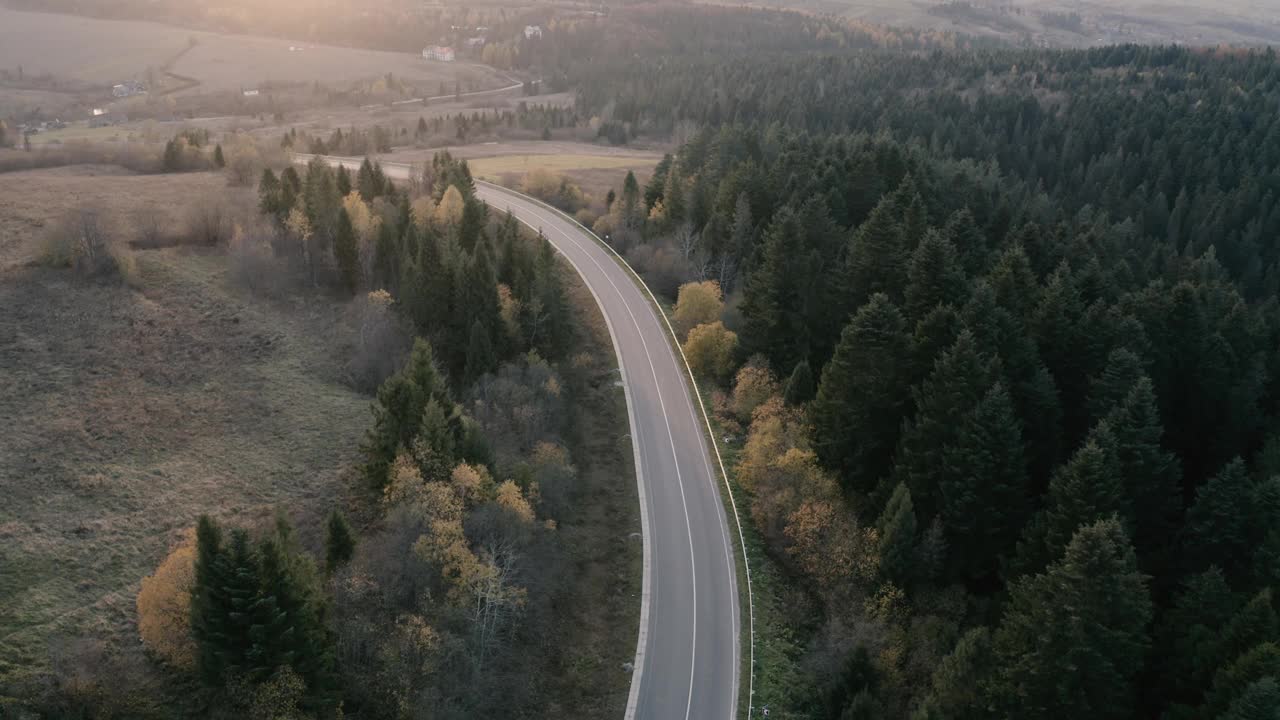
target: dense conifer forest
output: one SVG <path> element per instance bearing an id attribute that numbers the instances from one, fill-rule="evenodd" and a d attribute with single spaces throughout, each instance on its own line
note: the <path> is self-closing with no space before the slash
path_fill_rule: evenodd
<path id="1" fill-rule="evenodd" d="M 685 279 L 718 282 L 729 305 L 717 332 L 734 351 L 731 368 L 704 369 L 713 386 L 726 377 L 719 420 L 746 433 L 734 474 L 751 495 L 751 513 L 774 561 L 813 598 L 813 618 L 793 609 L 792 688 L 770 694 L 782 716 L 833 718 L 1264 718 L 1280 704 L 1280 631 L 1272 591 L 1280 579 L 1279 287 L 1280 67 L 1273 52 L 1221 53 L 1178 48 L 1117 47 L 1088 51 L 873 52 L 715 57 L 690 53 L 579 66 L 580 107 L 640 135 L 703 128 L 663 163 L 635 206 L 606 219 L 621 250 L 664 245 L 678 253 Z M 696 349 L 712 331 L 693 330 L 685 349 Z"/>

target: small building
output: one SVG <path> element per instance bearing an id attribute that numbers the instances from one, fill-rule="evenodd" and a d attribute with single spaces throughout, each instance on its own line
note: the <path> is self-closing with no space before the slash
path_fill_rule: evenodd
<path id="1" fill-rule="evenodd" d="M 442 46 L 429 46 L 422 52 L 423 59 L 442 62 L 454 62 L 456 58 L 456 54 L 453 48 Z"/>
<path id="2" fill-rule="evenodd" d="M 537 25 L 530 25 L 525 27 L 524 32 L 525 39 L 531 39 L 535 37 L 540 38 L 543 36 L 543 29 Z"/>
<path id="3" fill-rule="evenodd" d="M 481 36 L 469 38 L 465 41 L 468 48 L 474 48 L 483 47 L 486 43 L 486 37 Z"/>
<path id="4" fill-rule="evenodd" d="M 242 95 L 245 97 L 255 97 L 259 96 L 260 92 L 258 89 L 247 89 L 242 91 Z"/>

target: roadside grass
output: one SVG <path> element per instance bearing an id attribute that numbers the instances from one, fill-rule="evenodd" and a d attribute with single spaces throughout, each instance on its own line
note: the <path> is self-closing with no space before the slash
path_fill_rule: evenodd
<path id="1" fill-rule="evenodd" d="M 12 429 L 0 435 L 0 569 L 0 685 L 18 682 L 47 668 L 49 645 L 62 638 L 93 637 L 129 653 L 138 653 L 134 600 L 138 585 L 200 513 L 209 512 L 244 525 L 266 520 L 280 507 L 304 523 L 329 507 L 346 486 L 345 476 L 368 420 L 369 399 L 340 384 L 331 341 L 336 308 L 324 300 L 266 305 L 252 301 L 229 286 L 226 257 L 168 250 L 136 252 L 138 291 L 118 284 L 81 281 L 65 270 L 19 266 L 0 273 L 0 414 Z"/>

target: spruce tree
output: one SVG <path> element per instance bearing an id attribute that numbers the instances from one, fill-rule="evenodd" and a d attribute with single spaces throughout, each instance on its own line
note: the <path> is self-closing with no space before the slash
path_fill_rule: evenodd
<path id="1" fill-rule="evenodd" d="M 226 163 L 221 145 L 217 144 L 214 151 L 213 158 L 214 166 L 219 169 L 225 168 Z"/>
<path id="2" fill-rule="evenodd" d="M 899 482 L 876 524 L 880 534 L 879 554 L 881 575 L 901 587 L 906 587 L 915 575 L 914 566 L 917 530 L 918 526 L 910 492 L 905 484 Z"/>
<path id="3" fill-rule="evenodd" d="M 940 304 L 962 305 L 964 301 L 966 290 L 966 279 L 955 249 L 945 237 L 935 231 L 929 231 L 912 254 L 907 269 L 907 282 L 905 292 L 907 316 L 918 321 Z"/>
<path id="4" fill-rule="evenodd" d="M 999 716 L 1014 719 L 1056 717 L 1119 719 L 1132 717 L 1134 702 L 1133 680 L 1141 670 L 1149 641 L 1145 629 L 1153 614 L 1144 576 L 1137 570 L 1136 557 L 1119 521 L 1113 518 L 1082 526 L 1072 537 L 1062 558 L 1049 566 L 1045 573 L 1017 580 L 1011 588 L 1009 605 L 994 635 L 995 671 L 990 693 Z M 1069 608 L 1070 619 L 1063 619 L 1063 608 Z"/>
<path id="5" fill-rule="evenodd" d="M 1116 440 L 1117 459 L 1130 507 L 1128 515 L 1134 519 L 1134 542 L 1144 569 L 1153 572 L 1167 569 L 1167 563 L 1171 561 L 1169 540 L 1176 535 L 1181 507 L 1180 488 L 1180 468 L 1176 458 L 1162 448 L 1163 431 L 1152 382 L 1143 374 L 1133 382 L 1121 403 L 1110 412 L 1108 421 Z"/>
<path id="6" fill-rule="evenodd" d="M 813 447 L 823 465 L 835 471 L 845 488 L 859 497 L 867 497 L 890 471 L 900 423 L 906 411 L 906 385 L 899 359 L 906 355 L 909 346 L 902 315 L 886 295 L 877 294 L 855 315 L 842 334 L 834 355 L 823 371 L 817 394 L 810 410 Z"/>
<path id="7" fill-rule="evenodd" d="M 915 416 L 904 425 L 896 461 L 896 476 L 911 489 L 916 508 L 922 518 L 932 519 L 940 513 L 940 487 L 946 477 L 961 470 L 946 465 L 947 450 L 956 445 L 965 419 L 993 385 L 998 377 L 998 364 L 980 353 L 972 333 L 966 330 L 962 332 L 954 344 L 938 358 L 929 377 L 913 391 L 916 409 Z"/>
<path id="8" fill-rule="evenodd" d="M 343 198 L 347 197 L 353 190 L 353 186 L 350 172 L 345 165 L 339 165 L 335 172 L 335 180 L 338 193 Z"/>
<path id="9" fill-rule="evenodd" d="M 339 567 L 347 562 L 353 557 L 356 541 L 354 532 L 342 512 L 336 509 L 331 512 L 327 522 L 325 568 L 327 573 L 331 574 Z"/>
<path id="10" fill-rule="evenodd" d="M 1123 403 L 1140 379 L 1147 377 L 1140 357 L 1127 348 L 1122 347 L 1112 350 L 1108 356 L 1105 368 L 1101 374 L 1090 379 L 1089 406 L 1090 415 L 1095 421 L 1106 418 L 1111 411 Z"/>
<path id="11" fill-rule="evenodd" d="M 641 210 L 641 193 L 638 182 L 633 172 L 628 171 L 623 183 L 622 198 L 622 217 L 624 226 L 630 229 L 635 229 L 641 226 L 643 222 L 643 216 Z M 655 178 L 659 176 L 655 174 Z"/>
<path id="12" fill-rule="evenodd" d="M 263 169 L 258 188 L 259 206 L 259 212 L 264 215 L 268 215 L 279 219 L 281 215 L 281 184 L 272 170 L 268 167 Z"/>
<path id="13" fill-rule="evenodd" d="M 803 360 L 796 365 L 785 385 L 783 391 L 784 402 L 791 406 L 800 406 L 810 401 L 815 396 L 815 389 L 813 373 L 807 360 Z"/>
<path id="14" fill-rule="evenodd" d="M 744 324 L 740 337 L 746 355 L 759 353 L 767 357 L 774 368 L 789 368 L 808 356 L 811 339 L 806 331 L 808 325 L 801 316 L 802 304 L 800 283 L 805 281 L 798 273 L 798 260 L 803 256 L 801 228 L 796 215 L 787 208 L 778 214 L 765 232 L 760 260 L 747 280 L 742 305 Z"/>
<path id="15" fill-rule="evenodd" d="M 1214 563 L 1222 568 L 1230 579 L 1239 579 L 1245 575 L 1251 553 L 1249 518 L 1252 514 L 1253 486 L 1243 462 L 1237 457 L 1198 490 L 1195 501 L 1188 511 L 1183 529 L 1185 537 L 1185 556 L 1188 567 L 1195 570 L 1205 569 Z"/>
<path id="16" fill-rule="evenodd" d="M 496 369 L 497 361 L 488 331 L 478 318 L 472 324 L 466 353 L 465 362 L 464 378 L 468 385 L 472 384 L 485 374 Z"/>
<path id="17" fill-rule="evenodd" d="M 359 249 L 350 217 L 344 207 L 338 213 L 333 249 L 334 259 L 338 269 L 342 286 L 348 293 L 354 293 L 359 285 L 361 270 L 360 266 Z"/>
<path id="18" fill-rule="evenodd" d="M 963 420 L 954 444 L 943 448 L 944 463 L 955 471 L 941 474 L 940 486 L 941 514 L 948 545 L 951 577 L 971 581 L 994 577 L 1000 557 L 1009 554 L 1027 518 L 1029 494 L 1021 427 L 1004 384 L 996 383 Z"/>
<path id="19" fill-rule="evenodd" d="M 1060 558 L 1066 546 L 1079 528 L 1111 517 L 1126 518 L 1130 507 L 1124 492 L 1116 448 L 1116 440 L 1106 422 L 1099 424 L 1086 442 L 1051 478 L 1043 512 L 1028 528 L 1018 549 L 1018 568 L 1024 572 L 1036 572 Z"/>
<path id="20" fill-rule="evenodd" d="M 869 218 L 857 230 L 850 241 L 840 282 L 843 306 L 848 311 L 854 311 L 876 293 L 883 293 L 896 302 L 902 302 L 907 272 L 907 251 L 902 229 L 898 224 L 891 198 L 886 197 L 872 212 Z"/>
<path id="21" fill-rule="evenodd" d="M 225 662 L 222 650 L 229 633 L 230 602 L 226 594 L 227 580 L 222 531 L 218 524 L 207 515 L 201 515 L 197 523 L 196 542 L 191 607 L 191 629 L 197 644 L 197 664 L 202 680 L 207 684 L 216 685 L 221 683 Z"/>

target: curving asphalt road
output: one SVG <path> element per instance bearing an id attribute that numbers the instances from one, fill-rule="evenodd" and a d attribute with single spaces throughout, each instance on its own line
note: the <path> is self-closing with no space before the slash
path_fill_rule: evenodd
<path id="1" fill-rule="evenodd" d="M 630 418 L 644 537 L 644 570 L 641 618 L 626 720 L 731 720 L 736 719 L 740 672 L 740 608 L 730 529 L 703 432 L 705 427 L 685 382 L 682 363 L 669 342 L 664 322 L 624 267 L 578 225 L 550 208 L 498 186 L 477 182 L 477 194 L 493 208 L 509 212 L 526 225 L 541 232 L 579 273 L 597 300 L 607 323 L 621 370 Z M 383 170 L 392 178 L 408 179 L 410 167 L 384 163 Z M 361 159 L 327 158 L 333 164 L 357 168 Z"/>

